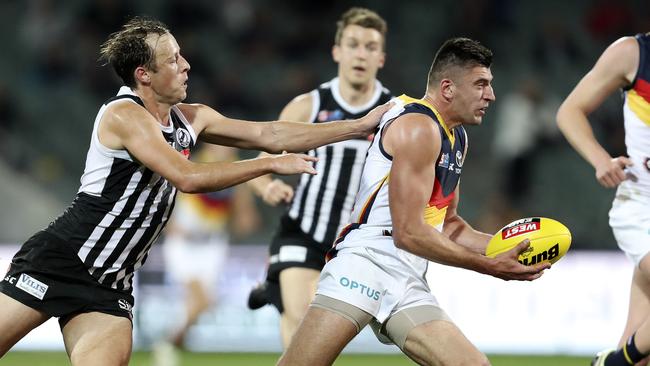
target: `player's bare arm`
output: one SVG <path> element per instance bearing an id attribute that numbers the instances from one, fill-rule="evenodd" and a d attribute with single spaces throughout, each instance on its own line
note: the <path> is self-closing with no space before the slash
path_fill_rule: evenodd
<path id="1" fill-rule="evenodd" d="M 423 212 L 430 197 L 435 177 L 435 163 L 441 148 L 441 137 L 439 131 L 428 117 L 422 115 L 411 114 L 400 117 L 385 131 L 384 146 L 393 159 L 389 182 L 389 202 L 393 227 L 393 236 L 397 247 L 417 255 L 442 264 L 464 268 L 491 275 L 504 279 L 531 280 L 538 278 L 548 266 L 546 263 L 529 267 L 524 266 L 517 262 L 516 257 L 518 253 L 510 253 L 492 260 L 453 241 L 425 222 Z"/>
<path id="2" fill-rule="evenodd" d="M 294 192 L 293 188 L 279 179 L 274 179 L 269 175 L 265 175 L 247 182 L 251 186 L 254 192 L 264 200 L 269 205 L 275 206 L 281 202 L 289 203 L 292 200 Z M 284 107 L 279 117 L 280 120 L 300 122 L 304 122 L 309 120 L 311 114 L 313 103 L 313 98 L 311 93 L 306 93 L 296 97 Z M 262 151 L 258 157 L 264 157 L 270 155 Z"/>
<path id="3" fill-rule="evenodd" d="M 605 98 L 620 88 L 631 85 L 634 79 L 639 63 L 639 45 L 633 37 L 624 37 L 615 42 L 605 50 L 590 72 L 586 74 L 562 104 L 557 114 L 557 123 L 562 132 L 573 147 L 594 167 L 598 181 L 605 187 L 615 187 L 626 178 L 623 169 L 632 162 L 625 157 L 612 158 L 608 152 L 599 144 L 595 137 L 587 117 L 592 112 L 601 105 Z"/>
<path id="4" fill-rule="evenodd" d="M 126 149 L 136 160 L 167 179 L 181 191 L 194 193 L 214 191 L 238 184 L 261 175 L 270 173 L 285 174 L 309 173 L 315 174 L 312 164 L 315 158 L 300 154 L 291 154 L 275 157 L 263 158 L 234 162 L 194 163 L 188 160 L 168 145 L 164 140 L 157 122 L 147 110 L 135 104 L 127 102 L 112 105 L 100 123 L 98 132 L 100 141 L 105 146 L 112 149 Z"/>
<path id="5" fill-rule="evenodd" d="M 191 122 L 195 130 L 202 140 L 211 143 L 248 149 L 257 149 L 272 153 L 291 152 L 303 152 L 324 145 L 348 139 L 366 136 L 373 132 L 382 115 L 390 108 L 390 104 L 379 106 L 358 120 L 338 121 L 319 124 L 309 124 L 289 121 L 255 122 L 234 119 L 226 117 L 206 106 L 198 104 L 182 104 L 178 106 Z"/>

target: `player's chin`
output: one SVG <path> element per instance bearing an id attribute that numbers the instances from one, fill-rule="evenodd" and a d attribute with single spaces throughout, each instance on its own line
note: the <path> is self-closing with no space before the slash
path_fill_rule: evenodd
<path id="1" fill-rule="evenodd" d="M 187 98 L 187 92 L 184 90 L 180 90 L 178 94 L 176 99 L 177 99 L 176 103 L 179 103 L 183 101 Z"/>
<path id="2" fill-rule="evenodd" d="M 465 124 L 470 125 L 478 125 L 482 124 L 483 117 L 482 116 L 474 115 L 473 118 L 469 118 L 468 121 L 467 120 Z"/>

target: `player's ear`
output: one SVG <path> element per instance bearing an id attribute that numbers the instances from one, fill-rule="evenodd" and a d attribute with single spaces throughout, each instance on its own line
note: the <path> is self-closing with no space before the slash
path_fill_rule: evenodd
<path id="1" fill-rule="evenodd" d="M 335 62 L 340 62 L 340 56 L 341 58 L 340 52 L 341 54 L 340 46 L 335 44 L 332 48 L 332 57 Z"/>
<path id="2" fill-rule="evenodd" d="M 442 79 L 440 82 L 440 90 L 443 97 L 449 100 L 453 99 L 455 92 L 455 85 L 451 79 Z"/>
<path id="3" fill-rule="evenodd" d="M 378 65 L 378 66 L 380 69 L 383 68 L 384 64 L 385 64 L 386 54 L 385 52 L 382 52 Z"/>
<path id="4" fill-rule="evenodd" d="M 139 66 L 134 70 L 135 79 L 141 83 L 147 85 L 151 82 L 151 79 L 150 74 L 148 70 L 141 66 Z"/>

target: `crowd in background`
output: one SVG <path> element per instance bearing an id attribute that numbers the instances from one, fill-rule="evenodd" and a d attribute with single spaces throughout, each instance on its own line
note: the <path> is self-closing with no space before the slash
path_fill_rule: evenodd
<path id="1" fill-rule="evenodd" d="M 116 92 L 120 82 L 111 70 L 97 62 L 99 45 L 131 15 L 154 15 L 169 25 L 191 66 L 188 101 L 208 104 L 227 116 L 266 120 L 276 119 L 281 109 L 293 96 L 310 90 L 335 75 L 336 69 L 330 55 L 335 18 L 350 5 L 370 6 L 388 21 L 387 61 L 378 78 L 395 93 L 421 97 L 425 86 L 413 81 L 428 70 L 432 52 L 449 36 L 466 36 L 480 40 L 495 52 L 494 72 L 497 101 L 490 109 L 482 127 L 470 129 L 470 155 L 463 179 L 463 215 L 485 230 L 495 230 L 511 219 L 534 215 L 553 216 L 572 228 L 577 248 L 615 249 L 605 217 L 614 192 L 599 187 L 590 169 L 557 133 L 554 117 L 557 104 L 593 63 L 595 56 L 616 38 L 650 30 L 650 3 L 642 0 L 623 0 L 522 2 L 513 0 L 412 1 L 398 4 L 393 1 L 325 2 L 243 0 L 148 1 L 106 0 L 84 1 L 29 0 L 0 3 L 0 34 L 4 56 L 0 60 L 0 160 L 20 176 L 27 176 L 59 201 L 68 203 L 76 193 L 95 113 L 100 104 Z M 624 151 L 620 99 L 611 99 L 593 115 L 597 133 L 606 136 L 606 144 L 613 157 Z M 262 207 L 266 229 L 248 239 L 253 242 L 263 240 L 277 218 L 279 211 Z M 0 229 L 0 243 L 22 239 L 3 237 Z"/>

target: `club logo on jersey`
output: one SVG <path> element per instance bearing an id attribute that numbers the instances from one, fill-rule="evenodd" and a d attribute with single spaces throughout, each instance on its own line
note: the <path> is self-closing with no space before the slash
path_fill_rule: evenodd
<path id="1" fill-rule="evenodd" d="M 344 115 L 343 111 L 336 109 L 338 110 L 330 111 L 326 110 L 322 110 L 318 113 L 317 120 L 320 122 L 324 122 L 343 119 Z"/>
<path id="2" fill-rule="evenodd" d="M 540 218 L 528 218 L 526 219 L 518 220 L 514 222 L 507 227 L 502 230 L 502 239 L 507 239 L 515 236 L 524 234 L 530 232 L 540 230 Z"/>
<path id="3" fill-rule="evenodd" d="M 448 168 L 449 166 L 449 154 L 447 153 L 443 153 L 440 158 L 438 164 L 438 166 L 444 168 Z"/>
<path id="4" fill-rule="evenodd" d="M 650 158 L 646 158 L 644 162 L 644 165 L 647 171 L 648 170 L 650 173 Z"/>
<path id="5" fill-rule="evenodd" d="M 456 154 L 455 159 L 456 157 L 456 163 L 457 167 L 461 168 L 463 164 L 463 156 L 461 151 L 457 151 Z"/>
<path id="6" fill-rule="evenodd" d="M 375 290 L 370 287 L 366 285 L 353 280 L 351 280 L 346 277 L 342 277 L 339 281 L 340 285 L 354 291 L 359 291 L 360 294 L 364 295 L 373 300 L 378 301 L 380 297 L 380 292 L 377 290 Z"/>
<path id="7" fill-rule="evenodd" d="M 175 137 L 176 141 L 181 148 L 185 149 L 189 147 L 191 140 L 189 133 L 187 130 L 180 128 L 176 130 L 176 132 Z"/>
<path id="8" fill-rule="evenodd" d="M 41 300 L 43 299 L 48 289 L 48 285 L 45 284 L 28 275 L 23 273 L 20 276 L 17 283 L 14 285 L 18 288 Z"/>

